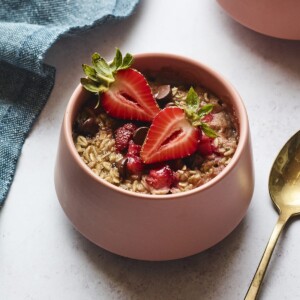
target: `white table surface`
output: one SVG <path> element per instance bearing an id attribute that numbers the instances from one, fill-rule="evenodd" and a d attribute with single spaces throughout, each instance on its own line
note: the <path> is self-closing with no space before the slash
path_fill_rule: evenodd
<path id="1" fill-rule="evenodd" d="M 272 206 L 267 187 L 269 170 L 277 153 L 286 140 L 300 128 L 300 43 L 275 39 L 252 32 L 231 20 L 213 0 L 162 1 L 158 0 L 144 0 L 133 15 L 128 19 L 99 27 L 79 35 L 62 38 L 51 48 L 46 57 L 46 62 L 57 68 L 56 82 L 49 100 L 24 145 L 13 184 L 4 207 L 0 213 L 0 300 L 39 299 L 193 299 L 243 299 L 277 219 L 277 214 Z M 202 253 L 182 260 L 166 262 L 144 262 L 131 260 L 114 255 L 92 244 L 75 231 L 63 212 L 56 197 L 53 180 L 53 171 L 58 141 L 59 129 L 69 97 L 82 75 L 81 62 L 89 63 L 91 54 L 96 50 L 110 60 L 117 45 L 124 52 L 138 53 L 147 52 L 170 52 L 191 57 L 212 67 L 227 77 L 240 93 L 248 110 L 253 144 L 256 184 L 252 202 L 245 218 L 235 231 L 219 244 Z M 273 255 L 259 299 L 300 299 L 299 283 L 300 279 L 300 223 L 296 220 L 288 226 L 281 237 Z"/>

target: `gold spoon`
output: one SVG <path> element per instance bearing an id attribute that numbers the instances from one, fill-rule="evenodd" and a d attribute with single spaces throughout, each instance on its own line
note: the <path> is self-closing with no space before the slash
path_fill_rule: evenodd
<path id="1" fill-rule="evenodd" d="M 252 300 L 256 299 L 273 251 L 278 240 L 279 236 L 287 222 L 290 218 L 300 214 L 300 131 L 298 131 L 284 146 L 279 153 L 272 166 L 269 178 L 269 192 L 272 200 L 279 213 L 279 218 L 276 224 L 259 265 L 244 300 Z"/>

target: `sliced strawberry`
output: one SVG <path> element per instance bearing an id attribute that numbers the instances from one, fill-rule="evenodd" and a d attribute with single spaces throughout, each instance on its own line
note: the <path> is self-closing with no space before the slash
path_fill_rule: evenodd
<path id="1" fill-rule="evenodd" d="M 160 110 L 153 96 L 150 88 L 144 76 L 139 72 L 131 68 L 130 67 L 133 61 L 133 56 L 128 53 L 123 57 L 121 52 L 117 47 L 115 56 L 112 62 L 108 63 L 99 53 L 94 53 L 92 56 L 92 66 L 84 64 L 82 66 L 86 77 L 81 79 L 81 83 L 86 90 L 99 95 L 98 101 L 96 107 L 100 104 L 108 114 L 119 119 L 143 121 L 151 121 Z"/>
<path id="2" fill-rule="evenodd" d="M 186 118 L 185 112 L 180 107 L 167 107 L 160 111 L 153 120 L 146 138 L 141 150 L 141 157 L 143 162 L 147 164 L 185 157 L 193 153 L 197 150 L 197 145 L 200 135 L 199 130 L 192 125 Z"/>
<path id="3" fill-rule="evenodd" d="M 155 116 L 160 110 L 153 96 L 150 88 L 144 76 L 139 72 L 133 69 L 119 70 L 115 76 L 115 82 L 112 83 L 108 91 L 102 94 L 100 102 L 105 111 L 111 116 L 116 118 L 123 119 L 145 121 L 152 121 Z"/>

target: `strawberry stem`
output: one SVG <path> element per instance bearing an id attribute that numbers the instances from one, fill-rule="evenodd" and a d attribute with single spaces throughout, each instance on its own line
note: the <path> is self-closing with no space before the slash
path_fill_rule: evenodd
<path id="1" fill-rule="evenodd" d="M 123 59 L 123 57 L 121 52 L 117 47 L 115 56 L 113 60 L 109 65 L 106 61 L 99 53 L 94 53 L 92 56 L 92 66 L 84 64 L 82 65 L 83 71 L 87 77 L 81 79 L 81 83 L 84 88 L 89 91 L 94 93 L 99 94 L 106 92 L 109 88 L 111 84 L 115 81 L 115 75 L 119 70 L 123 70 L 129 68 L 133 61 L 133 57 L 131 54 L 127 53 Z"/>

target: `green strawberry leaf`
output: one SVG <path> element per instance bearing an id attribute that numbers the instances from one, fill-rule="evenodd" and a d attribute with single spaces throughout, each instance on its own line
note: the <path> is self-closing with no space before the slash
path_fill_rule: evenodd
<path id="1" fill-rule="evenodd" d="M 111 64 L 109 65 L 113 72 L 114 73 L 119 69 L 122 64 L 123 60 L 121 51 L 117 48 L 116 49 L 116 53 L 114 58 Z"/>
<path id="2" fill-rule="evenodd" d="M 97 74 L 101 79 L 101 77 L 105 77 L 113 79 L 113 76 L 112 71 L 110 67 L 103 57 L 101 57 L 98 53 L 94 53 L 92 56 L 92 62 L 95 69 L 98 74 Z"/>
<path id="3" fill-rule="evenodd" d="M 131 54 L 127 53 L 123 59 L 121 51 L 117 48 L 116 49 L 115 56 L 113 60 L 110 64 L 106 62 L 106 60 L 97 52 L 92 55 L 92 67 L 85 64 L 82 65 L 83 70 L 87 78 L 81 78 L 81 83 L 85 89 L 94 93 L 98 93 L 99 94 L 107 91 L 112 83 L 116 80 L 114 76 L 119 70 L 123 70 L 128 68 L 132 65 L 133 58 Z"/>
<path id="4" fill-rule="evenodd" d="M 120 50 L 117 48 L 116 51 L 115 59 L 114 59 L 116 62 L 116 69 L 118 70 L 122 64 L 123 60 L 122 54 Z"/>
<path id="5" fill-rule="evenodd" d="M 96 70 L 92 67 L 89 66 L 85 64 L 83 64 L 82 67 L 84 72 L 87 77 L 95 81 L 97 81 L 97 77 Z"/>
<path id="6" fill-rule="evenodd" d="M 129 68 L 132 64 L 133 60 L 133 56 L 131 54 L 127 53 L 124 58 L 122 64 L 119 68 L 121 71 L 121 69 L 123 70 Z"/>
<path id="7" fill-rule="evenodd" d="M 102 93 L 107 91 L 108 89 L 108 88 L 94 81 L 89 78 L 81 78 L 80 83 L 81 81 L 82 86 L 87 90 L 94 93 Z"/>
<path id="8" fill-rule="evenodd" d="M 98 73 L 99 71 L 102 72 L 102 70 L 101 70 L 98 62 L 102 59 L 99 53 L 94 53 L 92 56 L 92 63 L 95 68 L 95 69 Z"/>

